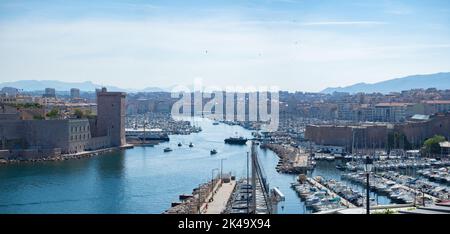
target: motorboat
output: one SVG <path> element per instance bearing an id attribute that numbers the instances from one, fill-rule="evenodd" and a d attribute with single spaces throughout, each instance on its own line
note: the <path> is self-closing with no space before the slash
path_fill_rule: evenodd
<path id="1" fill-rule="evenodd" d="M 339 164 L 337 166 L 336 164 L 336 169 L 341 170 L 342 170 L 342 171 L 346 169 L 346 166 Z"/>
<path id="2" fill-rule="evenodd" d="M 170 147 L 166 147 L 164 150 L 164 152 L 169 152 L 173 151 Z"/>

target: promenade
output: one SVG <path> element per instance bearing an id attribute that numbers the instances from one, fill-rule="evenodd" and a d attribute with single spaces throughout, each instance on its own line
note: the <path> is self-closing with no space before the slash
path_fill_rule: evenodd
<path id="1" fill-rule="evenodd" d="M 233 180 L 228 183 L 222 183 L 220 187 L 216 188 L 215 189 L 213 193 L 211 194 L 213 199 L 211 202 L 204 204 L 204 208 L 202 213 L 207 214 L 221 214 L 226 208 L 227 203 L 236 185 L 236 182 L 237 181 Z"/>

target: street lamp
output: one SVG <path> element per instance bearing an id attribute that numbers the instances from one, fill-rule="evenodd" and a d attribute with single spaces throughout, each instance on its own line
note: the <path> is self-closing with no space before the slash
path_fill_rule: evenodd
<path id="1" fill-rule="evenodd" d="M 211 193 L 213 191 L 214 187 L 214 173 L 215 171 L 219 171 L 219 169 L 218 168 L 214 168 L 213 170 L 212 168 L 211 175 Z"/>
<path id="2" fill-rule="evenodd" d="M 372 159 L 369 158 L 369 156 L 366 156 L 364 167 L 364 170 L 366 174 L 366 194 L 367 192 L 366 199 L 366 214 L 370 214 L 370 199 L 369 188 L 370 190 L 369 181 L 369 177 L 371 170 L 372 172 L 373 163 Z"/>
<path id="3" fill-rule="evenodd" d="M 423 207 L 427 206 L 426 205 L 425 200 L 425 192 L 426 186 L 424 183 L 421 188 L 422 192 L 422 197 Z"/>
<path id="4" fill-rule="evenodd" d="M 220 161 L 220 178 L 222 181 L 223 173 L 223 161 L 227 159 L 225 158 L 221 158 Z"/>

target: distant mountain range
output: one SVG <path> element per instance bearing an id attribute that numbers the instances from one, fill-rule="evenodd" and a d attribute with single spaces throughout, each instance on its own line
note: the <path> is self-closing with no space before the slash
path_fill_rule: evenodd
<path id="1" fill-rule="evenodd" d="M 416 75 L 393 79 L 371 84 L 363 83 L 358 83 L 350 86 L 333 88 L 327 88 L 320 92 L 325 93 L 341 92 L 356 93 L 360 92 L 371 93 L 378 92 L 382 93 L 399 92 L 404 90 L 417 89 L 423 88 L 424 89 L 431 88 L 435 88 L 443 90 L 450 89 L 450 72 L 445 73 L 441 73 L 422 75 Z"/>
<path id="2" fill-rule="evenodd" d="M 148 87 L 141 90 L 133 89 L 125 89 L 113 86 L 107 86 L 109 85 L 104 86 L 97 84 L 90 82 L 92 81 L 78 82 L 65 82 L 53 80 L 19 80 L 21 81 L 7 82 L 0 83 L 0 88 L 7 87 L 13 87 L 25 91 L 38 91 L 43 90 L 46 88 L 54 88 L 58 91 L 68 91 L 72 88 L 77 88 L 83 91 L 89 91 L 93 92 L 99 88 L 106 87 L 109 91 L 132 92 L 140 92 L 138 91 L 147 92 L 159 92 L 166 91 L 166 89 L 155 87 Z"/>
<path id="3" fill-rule="evenodd" d="M 353 93 L 361 92 L 370 93 L 378 92 L 382 93 L 399 92 L 405 90 L 424 88 L 450 89 L 450 72 L 446 73 L 441 73 L 422 75 L 416 75 L 393 79 L 372 84 L 364 83 L 360 83 L 345 87 L 327 88 L 320 92 L 323 93 L 344 92 Z M 133 92 L 170 92 L 172 87 L 163 88 L 155 87 L 149 87 L 141 89 L 125 89 L 113 86 L 104 86 L 87 81 L 83 82 L 65 82 L 53 80 L 19 80 L 21 81 L 7 82 L 0 83 L 0 89 L 4 87 L 13 87 L 25 91 L 41 91 L 47 88 L 54 88 L 58 91 L 68 91 L 72 88 L 77 88 L 83 91 L 89 91 L 93 92 L 98 88 L 105 87 L 110 91 Z"/>

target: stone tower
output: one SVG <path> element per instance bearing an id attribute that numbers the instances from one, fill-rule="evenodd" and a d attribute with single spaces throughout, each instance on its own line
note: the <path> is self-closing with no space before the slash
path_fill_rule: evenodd
<path id="1" fill-rule="evenodd" d="M 125 103 L 126 93 L 122 92 L 108 92 L 106 88 L 102 88 L 101 90 L 97 92 L 97 132 L 99 136 L 104 136 L 109 135 L 111 147 L 121 146 L 126 144 L 125 135 Z"/>

